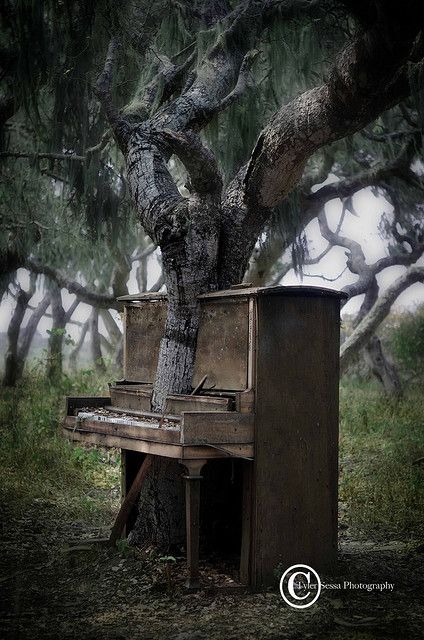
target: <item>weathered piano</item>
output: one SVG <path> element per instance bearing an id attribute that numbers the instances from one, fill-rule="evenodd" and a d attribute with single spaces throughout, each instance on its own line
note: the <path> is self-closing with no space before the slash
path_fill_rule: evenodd
<path id="1" fill-rule="evenodd" d="M 146 457 L 161 456 L 177 459 L 186 469 L 186 531 L 189 586 L 196 587 L 199 583 L 200 484 L 204 465 L 222 459 L 237 460 L 241 477 L 240 505 L 240 582 L 254 587 L 273 584 L 277 570 L 298 563 L 308 564 L 317 570 L 327 570 L 334 564 L 337 552 L 338 412 L 340 293 L 313 287 L 280 286 L 268 288 L 239 288 L 201 295 L 201 321 L 198 337 L 192 395 L 169 395 L 163 416 L 150 412 L 150 402 L 160 343 L 165 323 L 167 302 L 163 293 L 121 297 L 124 304 L 124 380 L 110 385 L 110 396 L 97 398 L 68 398 L 64 430 L 71 440 L 121 449 L 124 468 L 124 494 L 130 492 L 132 483 Z"/>

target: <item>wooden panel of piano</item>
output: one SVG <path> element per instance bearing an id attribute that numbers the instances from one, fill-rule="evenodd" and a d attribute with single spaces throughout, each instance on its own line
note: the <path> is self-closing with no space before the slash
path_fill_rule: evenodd
<path id="1" fill-rule="evenodd" d="M 267 585 L 275 581 L 275 568 L 299 562 L 310 564 L 317 570 L 327 569 L 334 563 L 337 547 L 337 473 L 339 321 L 340 295 L 333 291 L 306 287 L 238 288 L 201 296 L 201 321 L 198 339 L 193 386 L 201 387 L 195 395 L 170 395 L 163 415 L 151 414 L 150 401 L 160 342 L 166 316 L 166 297 L 160 294 L 124 297 L 124 380 L 111 385 L 109 396 L 98 398 L 68 398 L 64 430 L 71 440 L 122 449 L 124 464 L 126 451 L 175 458 L 186 468 L 186 502 L 188 586 L 198 587 L 199 520 L 201 471 L 207 460 L 243 459 L 243 492 L 240 567 L 240 581 L 251 586 Z M 130 482 L 123 481 L 127 491 Z"/>

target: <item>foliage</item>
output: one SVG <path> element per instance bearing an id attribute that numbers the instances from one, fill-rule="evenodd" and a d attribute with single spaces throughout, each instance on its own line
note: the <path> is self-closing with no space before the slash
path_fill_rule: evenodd
<path id="1" fill-rule="evenodd" d="M 2 445 L 0 455 L 2 482 L 2 500 L 18 499 L 26 503 L 36 497 L 50 500 L 58 504 L 63 511 L 92 513 L 104 508 L 104 489 L 110 494 L 118 483 L 117 453 L 113 451 L 104 452 L 98 449 L 71 446 L 63 437 L 60 426 L 64 411 L 64 395 L 92 395 L 101 394 L 107 386 L 107 380 L 111 378 L 111 372 L 100 378 L 92 369 L 81 370 L 71 378 L 65 375 L 53 385 L 45 379 L 43 361 L 36 361 L 16 388 L 0 389 L 0 418 Z"/>
<path id="2" fill-rule="evenodd" d="M 57 503 L 64 512 L 94 514 L 102 509 L 110 508 L 111 496 L 117 497 L 118 475 L 118 453 L 101 449 L 75 446 L 67 443 L 61 434 L 60 423 L 64 409 L 64 394 L 102 394 L 112 375 L 110 371 L 101 377 L 90 369 L 81 370 L 72 379 L 65 375 L 54 387 L 46 382 L 41 364 L 35 364 L 16 389 L 2 389 L 0 401 L 0 417 L 2 436 L 0 459 L 2 478 L 2 496 L 4 500 L 18 499 L 24 503 L 39 497 Z M 422 399 L 418 388 L 411 387 L 402 400 L 390 402 L 381 393 L 380 389 L 369 384 L 353 384 L 349 381 L 341 386 L 341 428 L 340 451 L 341 467 L 340 496 L 350 524 L 359 528 L 393 534 L 419 535 L 423 528 L 424 498 L 423 465 L 418 462 L 423 455 L 424 444 Z M 171 563 L 173 558 L 164 558 L 162 562 Z"/>
<path id="3" fill-rule="evenodd" d="M 422 394 L 418 387 L 410 387 L 401 401 L 391 401 L 382 395 L 379 389 L 369 384 L 354 385 L 350 383 L 341 386 L 340 458 L 341 465 L 340 496 L 350 523 L 364 530 L 380 531 L 386 535 L 404 533 L 417 536 L 422 535 L 424 524 L 424 467 L 418 462 L 423 455 L 424 443 Z"/>
<path id="4" fill-rule="evenodd" d="M 8 250 L 24 257 L 32 252 L 43 262 L 63 269 L 73 276 L 78 272 L 90 286 L 96 278 L 99 289 L 108 288 L 115 249 L 128 255 L 137 243 L 136 221 L 126 198 L 123 159 L 112 138 L 93 154 L 86 150 L 97 145 L 108 128 L 94 94 L 93 85 L 103 62 L 111 31 L 118 33 L 122 43 L 114 90 L 116 104 L 132 110 L 165 59 L 181 64 L 195 51 L 198 65 L 224 31 L 226 22 L 218 19 L 217 7 L 211 7 L 210 20 L 202 21 L 197 3 L 158 1 L 154 2 L 127 0 L 117 5 L 109 0 L 96 0 L 90 3 L 48 0 L 42 3 L 23 3 L 11 0 L 5 4 L 0 39 L 7 52 L 7 93 L 14 105 L 14 114 L 5 124 L 4 148 L 34 154 L 29 160 L 9 158 L 2 163 L 3 186 L 0 194 L 5 205 L 1 212 L 0 255 Z M 215 117 L 202 134 L 216 154 L 227 182 L 249 157 L 261 129 L 269 120 L 276 109 L 299 93 L 322 82 L 334 57 L 352 31 L 352 24 L 343 9 L 332 3 L 323 3 L 323 10 L 313 18 L 303 16 L 281 19 L 276 16 L 264 31 L 252 72 L 251 87 L 239 101 Z M 383 144 L 358 134 L 330 146 L 336 168 L 344 175 L 362 169 L 359 159 L 375 162 L 395 158 L 404 141 L 384 135 L 406 127 L 401 111 L 396 107 L 379 116 L 372 126 L 372 133 L 383 138 Z M 295 268 L 299 271 L 306 254 L 304 238 L 298 228 L 299 210 L 297 194 L 293 194 L 276 213 L 270 227 L 283 234 L 294 228 L 297 233 L 292 253 Z M 38 151 L 86 155 L 85 162 L 36 158 Z M 307 171 L 321 164 L 323 153 L 319 151 L 308 164 Z M 161 89 L 155 99 L 153 110 L 160 108 Z M 423 82 L 412 78 L 419 89 Z M 406 189 L 403 181 L 398 191 Z"/>
<path id="5" fill-rule="evenodd" d="M 299 93 L 319 83 L 323 73 L 327 68 L 330 55 L 341 47 L 343 31 L 335 26 L 340 24 L 340 17 L 328 13 L 313 21 L 302 19 L 286 22 L 276 19 L 265 33 L 259 56 L 252 70 L 252 87 L 240 102 L 233 105 L 226 111 L 216 116 L 205 131 L 205 136 L 218 158 L 225 177 L 229 180 L 244 162 L 248 160 L 260 132 L 280 106 Z"/>
<path id="6" fill-rule="evenodd" d="M 392 329 L 389 335 L 389 341 L 391 350 L 397 360 L 408 373 L 409 375 L 420 376 L 424 376 L 424 305 L 422 305 L 413 313 L 409 312 L 399 316 L 397 324 Z"/>

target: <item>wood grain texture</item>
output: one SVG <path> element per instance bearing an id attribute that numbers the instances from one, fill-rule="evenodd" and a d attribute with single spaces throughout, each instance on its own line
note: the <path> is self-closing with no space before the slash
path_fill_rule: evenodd
<path id="1" fill-rule="evenodd" d="M 297 562 L 309 564 L 317 570 L 327 570 L 335 562 L 337 549 L 338 410 L 339 354 L 339 300 L 335 298 L 314 298 L 263 296 L 258 299 L 258 339 L 254 482 L 253 544 L 252 549 L 252 581 L 257 585 L 274 583 L 276 566 L 285 568 Z"/>
<path id="2" fill-rule="evenodd" d="M 183 413 L 183 419 L 181 427 L 181 442 L 184 444 L 203 444 L 208 443 L 212 444 L 229 443 L 253 443 L 254 420 L 252 414 L 241 414 L 237 412 L 214 412 L 192 411 Z"/>
<path id="3" fill-rule="evenodd" d="M 212 411 L 225 411 L 230 409 L 231 403 L 231 399 L 227 397 L 215 397 L 209 396 L 180 394 L 178 395 L 168 395 L 166 403 L 166 414 L 178 415 L 185 411 L 195 411 L 199 410 Z M 134 384 L 126 387 L 123 385 L 112 386 L 110 389 L 112 405 L 119 408 L 124 408 L 140 411 L 150 411 L 150 407 L 152 388 L 150 385 L 138 385 Z"/>
<path id="4" fill-rule="evenodd" d="M 235 298 L 230 294 L 226 300 L 202 300 L 200 315 L 200 327 L 198 336 L 192 385 L 196 386 L 206 374 L 205 390 L 209 388 L 224 390 L 243 390 L 247 388 L 248 365 L 247 357 L 249 329 L 249 320 L 247 312 L 247 297 Z M 149 298 L 125 304 L 124 376 L 129 382 L 154 383 L 160 348 L 160 344 L 165 325 L 167 305 L 166 298 L 153 299 Z M 144 406 L 147 401 L 144 396 L 136 401 Z"/>
<path id="5" fill-rule="evenodd" d="M 66 425 L 64 422 L 64 433 L 71 441 L 80 442 L 106 447 L 110 447 L 124 449 L 184 460 L 201 459 L 215 459 L 232 457 L 241 458 L 252 458 L 253 454 L 253 444 L 242 444 L 226 443 L 219 445 L 208 446 L 196 445 L 185 445 L 144 440 L 105 433 L 86 431 L 70 427 L 69 421 Z"/>
<path id="6" fill-rule="evenodd" d="M 160 299 L 142 303 L 126 304 L 125 309 L 124 364 L 124 376 L 126 380 L 144 383 L 153 383 L 155 376 L 161 339 L 164 331 L 167 309 L 166 301 Z"/>
<path id="7" fill-rule="evenodd" d="M 212 303 L 206 300 L 202 303 L 193 381 L 194 387 L 207 374 L 207 378 L 204 388 L 212 387 L 216 389 L 241 390 L 247 388 L 247 376 L 248 326 L 247 299 L 234 300 L 230 299 L 217 300 Z"/>
<path id="8" fill-rule="evenodd" d="M 126 494 L 111 530 L 109 540 L 111 545 L 115 545 L 116 541 L 124 534 L 125 527 L 132 510 L 135 505 L 141 489 L 142 484 L 148 473 L 152 463 L 153 455 L 146 455 L 131 485 Z"/>
<path id="9" fill-rule="evenodd" d="M 167 444 L 180 444 L 180 428 L 169 429 L 154 427 L 147 427 L 139 426 L 117 422 L 99 421 L 86 418 L 81 420 L 76 418 L 67 417 L 64 422 L 65 428 L 85 433 L 96 433 L 108 436 L 118 436 L 123 439 L 127 439 L 144 440 L 148 442 L 155 442 Z"/>

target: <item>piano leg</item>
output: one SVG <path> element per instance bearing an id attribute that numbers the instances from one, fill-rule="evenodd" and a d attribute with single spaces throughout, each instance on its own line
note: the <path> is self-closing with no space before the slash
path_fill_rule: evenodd
<path id="1" fill-rule="evenodd" d="M 185 460 L 180 462 L 187 468 L 187 475 L 183 476 L 185 480 L 186 518 L 186 535 L 188 578 L 186 582 L 186 587 L 192 589 L 198 589 L 200 585 L 199 578 L 199 537 L 200 495 L 200 482 L 202 478 L 201 471 L 207 460 Z"/>

